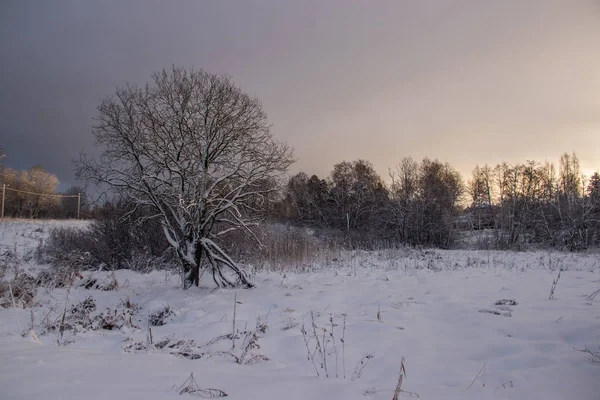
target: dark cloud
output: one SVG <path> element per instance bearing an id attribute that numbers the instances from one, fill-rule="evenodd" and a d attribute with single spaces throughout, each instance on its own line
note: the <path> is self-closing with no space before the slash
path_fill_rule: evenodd
<path id="1" fill-rule="evenodd" d="M 466 172 L 476 163 L 533 159 L 557 159 L 562 151 L 577 151 L 585 168 L 600 168 L 597 137 L 600 126 L 600 53 L 596 50 L 600 31 L 600 9 L 596 2 L 554 0 L 485 2 L 470 0 L 451 0 L 408 2 L 388 1 L 266 1 L 170 2 L 166 1 L 87 1 L 5 1 L 0 4 L 0 141 L 7 150 L 7 165 L 21 170 L 38 163 L 58 175 L 64 187 L 74 183 L 70 162 L 82 150 L 94 152 L 90 127 L 99 101 L 125 82 L 145 83 L 152 72 L 172 64 L 197 67 L 231 75 L 242 88 L 262 99 L 277 136 L 294 146 L 299 162 L 294 168 L 325 175 L 338 160 L 369 158 L 382 174 L 405 155 L 436 157 L 450 162 Z"/>

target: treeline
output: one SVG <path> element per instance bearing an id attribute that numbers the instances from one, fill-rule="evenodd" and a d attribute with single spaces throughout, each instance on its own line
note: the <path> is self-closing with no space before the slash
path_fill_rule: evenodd
<path id="1" fill-rule="evenodd" d="M 600 176 L 597 171 L 588 180 L 582 175 L 576 154 L 565 154 L 561 158 L 557 168 L 550 162 L 541 163 L 530 161 L 524 164 L 510 165 L 503 163 L 492 168 L 491 166 L 476 167 L 468 184 L 468 192 L 471 205 L 465 215 L 474 229 L 489 229 L 494 233 L 491 239 L 497 247 L 507 248 L 517 246 L 521 243 L 531 243 L 574 251 L 600 246 Z"/>
<path id="2" fill-rule="evenodd" d="M 598 171 L 588 178 L 583 176 L 577 155 L 564 153 L 557 166 L 548 162 L 528 161 L 524 163 L 476 166 L 466 181 L 451 164 L 425 158 L 420 163 L 409 157 L 402 160 L 390 173 L 387 182 L 378 175 L 370 162 L 363 160 L 338 162 L 326 178 L 301 172 L 290 177 L 282 192 L 273 197 L 266 215 L 270 220 L 312 229 L 349 247 L 369 248 L 393 245 L 404 245 L 449 248 L 459 246 L 475 246 L 481 248 L 516 249 L 535 246 L 577 251 L 600 246 L 600 176 Z M 106 215 L 117 215 L 120 209 L 110 202 L 92 209 L 82 188 L 73 187 L 62 193 L 57 192 L 58 178 L 38 165 L 24 172 L 2 167 L 2 152 L 0 148 L 0 185 L 6 184 L 5 216 L 32 218 L 76 218 L 78 196 L 81 192 L 81 218 L 106 219 Z"/>
<path id="3" fill-rule="evenodd" d="M 38 165 L 27 170 L 19 171 L 4 167 L 2 162 L 5 156 L 0 146 L 0 196 L 4 195 L 4 216 L 15 218 L 77 218 L 79 209 L 80 216 L 87 212 L 88 208 L 87 196 L 81 187 L 72 187 L 63 192 L 58 192 L 59 181 L 56 175 L 49 173 L 42 167 Z"/>
<path id="4" fill-rule="evenodd" d="M 456 245 L 458 239 L 474 241 L 481 248 L 519 248 L 531 245 L 548 246 L 561 249 L 580 250 L 600 245 L 600 176 L 596 172 L 588 181 L 582 175 L 576 155 L 563 154 L 557 169 L 553 164 L 530 161 L 523 164 L 475 167 L 470 179 L 465 182 L 451 165 L 427 158 L 420 162 L 405 157 L 390 174 L 390 182 L 386 184 L 367 160 L 337 163 L 327 179 L 301 172 L 290 178 L 281 201 L 276 206 L 273 214 L 281 221 L 323 230 L 331 229 L 343 234 L 351 247 L 363 246 L 375 243 L 389 243 L 450 248 Z"/>
<path id="5" fill-rule="evenodd" d="M 293 175 L 288 182 L 285 195 L 278 208 L 280 218 L 294 223 L 317 228 L 329 228 L 343 232 L 354 245 L 361 246 L 368 242 L 387 240 L 410 244 L 449 247 L 452 241 L 453 222 L 460 210 L 460 200 L 464 190 L 459 173 L 448 164 L 426 159 L 419 163 L 407 157 L 391 175 L 392 183 L 388 186 L 375 171 L 371 163 L 364 160 L 337 163 L 328 179 L 321 179 L 315 175 L 309 177 L 304 173 Z"/>

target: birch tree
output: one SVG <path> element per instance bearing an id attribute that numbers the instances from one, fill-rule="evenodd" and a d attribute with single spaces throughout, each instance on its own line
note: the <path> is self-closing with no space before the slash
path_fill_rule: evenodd
<path id="1" fill-rule="evenodd" d="M 107 186 L 131 199 L 136 207 L 146 207 L 153 211 L 150 217 L 159 220 L 166 238 L 175 251 L 182 266 L 184 288 L 199 284 L 202 272 L 209 270 L 215 283 L 221 287 L 253 287 L 246 272 L 219 246 L 220 238 L 232 231 L 242 230 L 259 241 L 254 229 L 263 216 L 263 207 L 293 161 L 292 152 L 288 146 L 275 140 L 270 131 L 266 113 L 258 99 L 248 95 L 235 85 L 229 77 L 211 74 L 204 71 L 174 67 L 152 75 L 151 83 L 143 87 L 128 85 L 117 90 L 115 95 L 102 100 L 93 134 L 102 151 L 100 157 L 92 158 L 82 155 L 76 165 L 77 177 Z"/>

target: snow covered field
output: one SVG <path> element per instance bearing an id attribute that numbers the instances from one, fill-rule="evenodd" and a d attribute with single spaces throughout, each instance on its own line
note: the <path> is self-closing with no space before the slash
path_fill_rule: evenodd
<path id="1" fill-rule="evenodd" d="M 14 252 L 21 258 L 29 258 L 35 251 L 40 243 L 47 238 L 50 231 L 56 227 L 71 227 L 75 228 L 87 226 L 88 221 L 80 220 L 48 220 L 42 221 L 38 220 L 16 219 L 10 219 L 8 218 L 4 221 L 0 221 L 0 252 L 4 252 L 8 250 Z"/>
<path id="2" fill-rule="evenodd" d="M 85 273 L 71 288 L 39 289 L 32 309 L 0 309 L 0 399 L 181 399 L 209 392 L 179 393 L 191 373 L 200 388 L 220 389 L 232 399 L 392 399 L 404 356 L 405 376 L 399 398 L 444 399 L 600 399 L 600 365 L 590 362 L 590 356 L 574 349 L 600 346 L 600 296 L 589 296 L 600 288 L 600 255 L 532 252 L 396 250 L 375 252 L 348 252 L 338 259 L 305 268 L 305 272 L 265 271 L 254 275 L 257 288 L 249 290 L 216 290 L 207 278 L 202 287 L 181 291 L 178 275 L 159 271 L 144 275 L 128 271 Z M 18 247 L 20 255 L 28 255 L 49 230 L 46 225 L 0 224 L 0 244 Z M 149 329 L 149 319 L 167 306 L 171 313 Z M 553 300 L 549 300 L 550 288 L 562 267 Z M 48 327 L 60 325 L 64 313 L 63 334 Z M 234 296 L 236 340 L 233 347 Z M 314 363 L 309 360 L 307 348 L 314 355 Z M 24 263 L 31 270 L 42 268 Z"/>

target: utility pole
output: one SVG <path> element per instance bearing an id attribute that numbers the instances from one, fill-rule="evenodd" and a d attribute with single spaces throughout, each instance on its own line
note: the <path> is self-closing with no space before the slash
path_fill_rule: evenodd
<path id="1" fill-rule="evenodd" d="M 4 220 L 4 210 L 5 198 L 6 188 L 6 184 L 3 184 L 2 191 L 2 195 L 1 212 L 1 219 Z"/>
<path id="2" fill-rule="evenodd" d="M 77 219 L 80 219 L 80 213 L 81 197 L 81 193 L 78 193 L 78 198 L 77 215 Z"/>

